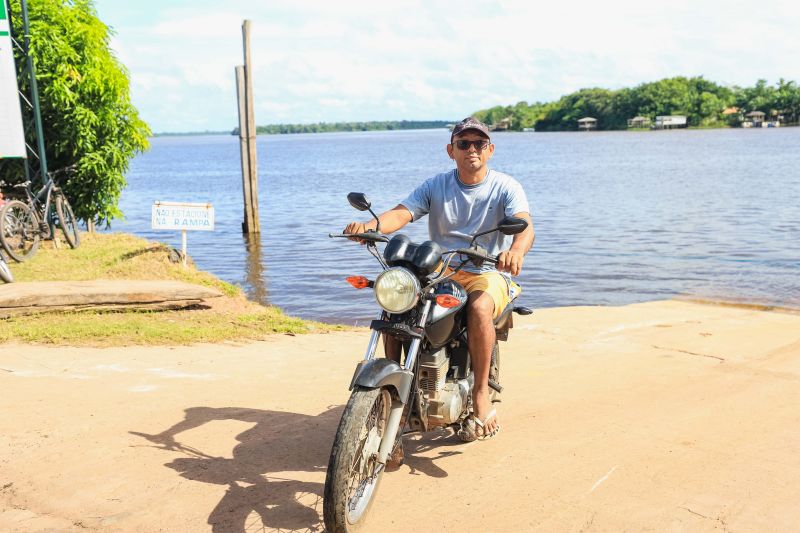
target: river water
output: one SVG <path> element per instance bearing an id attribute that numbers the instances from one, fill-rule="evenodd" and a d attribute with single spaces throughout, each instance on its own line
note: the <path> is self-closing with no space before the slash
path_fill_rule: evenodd
<path id="1" fill-rule="evenodd" d="M 492 138 L 497 148 L 490 166 L 518 178 L 529 196 L 537 238 L 520 277 L 523 303 L 532 307 L 579 305 L 616 305 L 678 296 L 800 308 L 800 128 L 754 130 L 681 130 L 648 132 L 539 133 L 498 133 Z M 453 167 L 445 152 L 449 131 L 435 130 L 259 136 L 258 141 L 262 237 L 249 241 L 241 235 L 242 197 L 238 137 L 224 135 L 152 138 L 151 150 L 133 159 L 120 205 L 127 219 L 113 222 L 112 231 L 124 231 L 180 247 L 179 233 L 149 229 L 153 201 L 212 202 L 216 215 L 215 232 L 189 232 L 188 251 L 198 267 L 244 288 L 251 298 L 279 306 L 292 315 L 331 322 L 364 323 L 378 311 L 370 290 L 354 291 L 343 279 L 353 274 L 376 275 L 379 264 L 356 242 L 328 239 L 328 232 L 340 232 L 349 220 L 367 220 L 345 201 L 348 191 L 366 192 L 378 212 L 392 207 L 425 178 Z M 425 219 L 402 230 L 414 239 L 425 239 L 427 227 Z"/>

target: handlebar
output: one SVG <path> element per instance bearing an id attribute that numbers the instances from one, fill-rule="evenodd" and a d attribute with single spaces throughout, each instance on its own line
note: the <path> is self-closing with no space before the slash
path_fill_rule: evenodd
<path id="1" fill-rule="evenodd" d="M 60 175 L 69 173 L 73 171 L 77 168 L 77 164 L 73 164 L 68 166 L 49 172 L 50 178 L 54 179 Z"/>
<path id="2" fill-rule="evenodd" d="M 450 254 L 457 254 L 466 256 L 470 258 L 481 262 L 485 261 L 495 264 L 498 262 L 498 257 L 490 254 L 482 247 L 478 246 L 469 248 L 450 250 L 443 253 L 443 255 Z M 372 230 L 367 232 L 346 234 L 338 234 L 328 233 L 329 238 L 354 238 L 372 242 L 378 242 L 389 243 L 388 237 L 378 232 Z"/>
<path id="3" fill-rule="evenodd" d="M 329 238 L 355 238 L 375 242 L 379 242 L 388 243 L 389 241 L 388 237 L 380 233 L 373 231 L 368 232 L 347 234 L 329 234 Z"/>
<path id="4" fill-rule="evenodd" d="M 478 249 L 474 248 L 469 248 L 465 249 L 458 249 L 451 251 L 454 253 L 467 256 L 471 258 L 477 259 L 481 261 L 487 261 L 496 264 L 498 260 L 497 256 L 490 255 L 482 248 Z"/>

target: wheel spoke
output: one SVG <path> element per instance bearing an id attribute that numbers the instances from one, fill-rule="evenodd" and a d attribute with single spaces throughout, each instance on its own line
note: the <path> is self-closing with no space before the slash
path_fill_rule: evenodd
<path id="1" fill-rule="evenodd" d="M 365 457 L 365 447 L 370 440 L 374 429 L 377 434 L 378 442 L 380 442 L 379 438 L 383 433 L 381 424 L 386 407 L 384 400 L 384 394 L 379 394 L 369 412 L 360 433 L 359 445 L 356 451 L 351 469 L 348 490 L 348 508 L 353 512 L 360 506 L 369 486 L 376 482 L 379 471 L 379 466 L 374 455 L 370 457 Z"/>
<path id="2" fill-rule="evenodd" d="M 2 231 L 0 238 L 3 246 L 11 257 L 18 261 L 23 261 L 35 253 L 38 243 L 39 235 L 36 217 L 30 207 L 19 201 L 13 201 L 4 207 L 0 215 L 0 227 Z"/>

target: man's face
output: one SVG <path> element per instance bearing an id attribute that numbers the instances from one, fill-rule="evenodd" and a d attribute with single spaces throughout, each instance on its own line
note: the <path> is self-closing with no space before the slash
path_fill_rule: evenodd
<path id="1" fill-rule="evenodd" d="M 458 168 L 461 172 L 469 171 L 474 172 L 484 168 L 493 154 L 494 146 L 488 139 L 478 132 L 470 130 L 468 130 L 454 137 L 451 144 L 447 146 L 448 155 L 455 161 Z M 464 145 L 468 142 L 468 146 Z"/>

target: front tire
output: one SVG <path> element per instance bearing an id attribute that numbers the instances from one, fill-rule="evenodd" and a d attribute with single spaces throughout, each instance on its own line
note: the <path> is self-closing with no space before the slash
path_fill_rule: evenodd
<path id="1" fill-rule="evenodd" d="M 72 249 L 77 248 L 80 242 L 77 221 L 68 201 L 62 193 L 55 197 L 55 207 L 59 222 L 59 225 L 64 235 L 67 242 Z"/>
<path id="2" fill-rule="evenodd" d="M 385 389 L 368 389 L 356 386 L 343 413 L 333 444 L 327 472 L 324 492 L 323 513 L 327 533 L 349 533 L 365 530 L 364 523 L 372 503 L 385 467 L 377 462 L 377 452 L 384 434 L 391 408 L 391 394 Z"/>
<path id="3" fill-rule="evenodd" d="M 34 211 L 26 204 L 17 199 L 6 204 L 0 211 L 0 243 L 11 258 L 18 262 L 22 262 L 35 255 L 40 243 L 39 220 Z"/>

